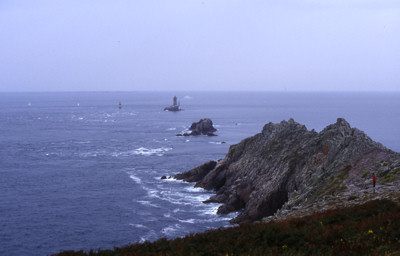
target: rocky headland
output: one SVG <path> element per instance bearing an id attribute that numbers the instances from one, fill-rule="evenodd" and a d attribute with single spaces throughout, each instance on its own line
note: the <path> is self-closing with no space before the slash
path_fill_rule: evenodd
<path id="1" fill-rule="evenodd" d="M 217 135 L 213 133 L 217 131 L 218 130 L 214 128 L 212 120 L 208 118 L 203 118 L 205 119 L 200 119 L 200 121 L 198 122 L 193 122 L 189 129 L 191 131 L 190 133 L 178 134 L 176 135 L 179 136 L 193 136 L 202 135 L 213 136 L 217 136 Z"/>
<path id="2" fill-rule="evenodd" d="M 336 123 L 329 125 L 319 133 L 313 130 L 309 131 L 305 126 L 298 123 L 292 119 L 275 124 L 270 122 L 264 126 L 261 133 L 245 139 L 239 143 L 231 146 L 225 158 L 218 161 L 210 161 L 191 170 L 174 176 L 175 178 L 191 182 L 196 182 L 195 186 L 204 188 L 208 190 L 215 190 L 216 194 L 205 202 L 223 203 L 218 210 L 219 214 L 239 211 L 238 216 L 231 221 L 235 223 L 278 220 L 299 216 L 303 216 L 339 207 L 362 203 L 373 199 L 386 198 L 400 200 L 400 154 L 384 147 L 379 143 L 373 141 L 363 132 L 356 128 L 352 128 L 346 120 L 338 118 Z M 372 187 L 372 171 L 378 178 L 376 189 Z"/>

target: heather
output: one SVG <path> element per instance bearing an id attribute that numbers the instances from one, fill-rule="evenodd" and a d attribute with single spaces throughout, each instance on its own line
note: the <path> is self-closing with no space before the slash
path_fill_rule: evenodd
<path id="1" fill-rule="evenodd" d="M 264 223 L 247 223 L 231 228 L 213 230 L 203 233 L 190 235 L 172 240 L 163 238 L 153 242 L 137 243 L 124 247 L 107 250 L 92 250 L 88 252 L 80 251 L 68 251 L 57 254 L 60 256 L 75 255 L 400 255 L 400 203 L 388 200 L 376 200 L 360 205 L 344 208 L 340 208 L 300 218 L 290 219 L 284 221 Z"/>

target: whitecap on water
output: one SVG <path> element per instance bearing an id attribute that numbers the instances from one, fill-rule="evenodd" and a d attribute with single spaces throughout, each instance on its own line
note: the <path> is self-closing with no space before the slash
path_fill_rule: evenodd
<path id="1" fill-rule="evenodd" d="M 180 220 L 180 219 L 177 221 L 184 223 L 191 223 L 191 224 L 195 223 L 195 219 Z"/>
<path id="2" fill-rule="evenodd" d="M 205 190 L 203 188 L 199 187 L 189 186 L 191 187 L 186 187 L 185 190 L 189 192 L 205 192 Z"/>
<path id="3" fill-rule="evenodd" d="M 99 155 L 103 155 L 107 153 L 103 150 L 97 150 L 95 151 L 83 152 L 79 153 L 79 155 L 81 158 L 94 157 L 95 157 Z"/>
<path id="4" fill-rule="evenodd" d="M 181 192 L 168 190 L 160 191 L 148 189 L 148 196 L 152 198 L 157 198 L 161 200 L 166 201 L 172 204 L 179 205 L 187 205 L 198 206 L 200 202 L 201 203 L 209 198 L 211 196 L 208 194 L 198 194 L 200 193 L 192 194 L 194 193 Z"/>
<path id="5" fill-rule="evenodd" d="M 222 204 L 209 204 L 209 208 L 206 209 L 202 211 L 203 214 L 210 215 L 216 215 L 219 207 Z"/>
<path id="6" fill-rule="evenodd" d="M 154 230 L 150 230 L 146 235 L 141 237 L 140 240 L 140 242 L 143 242 L 151 240 L 151 238 L 153 238 L 157 237 L 157 235 L 155 231 Z"/>
<path id="7" fill-rule="evenodd" d="M 159 156 L 163 156 L 165 152 L 172 150 L 172 148 L 163 147 L 159 148 L 149 149 L 142 147 L 141 147 L 132 151 L 133 154 L 147 156 L 155 155 Z"/>
<path id="8" fill-rule="evenodd" d="M 131 223 L 128 225 L 138 228 L 143 228 L 147 229 L 147 227 L 141 224 L 135 224 Z"/>
<path id="9" fill-rule="evenodd" d="M 88 140 L 83 140 L 85 141 L 74 141 L 75 144 L 89 144 L 92 142 Z"/>
<path id="10" fill-rule="evenodd" d="M 150 201 L 138 200 L 137 202 L 143 205 L 147 206 L 156 207 L 154 208 L 159 208 L 160 206 L 156 204 L 151 203 Z"/>
<path id="11" fill-rule="evenodd" d="M 167 236 L 171 236 L 174 233 L 178 231 L 179 228 L 180 230 L 181 226 L 178 224 L 174 224 L 176 225 L 169 226 L 163 229 L 162 228 L 162 233 Z"/>
<path id="12" fill-rule="evenodd" d="M 141 183 L 141 179 L 138 177 L 132 174 L 129 176 L 134 182 L 135 180 L 135 183 L 140 184 Z"/>
<path id="13" fill-rule="evenodd" d="M 162 198 L 158 195 L 159 191 L 151 189 L 147 189 L 147 191 L 148 197 L 153 198 L 155 198 L 164 199 Z"/>
<path id="14" fill-rule="evenodd" d="M 208 143 L 213 144 L 218 144 L 219 145 L 224 143 L 220 142 L 216 142 L 212 141 Z"/>
<path id="15" fill-rule="evenodd" d="M 167 152 L 173 149 L 171 148 L 165 147 L 150 149 L 143 147 L 139 147 L 141 148 L 137 148 L 137 149 L 120 152 L 114 152 L 110 154 L 114 157 L 137 155 L 148 156 L 154 156 L 152 155 L 158 156 L 162 156 Z"/>

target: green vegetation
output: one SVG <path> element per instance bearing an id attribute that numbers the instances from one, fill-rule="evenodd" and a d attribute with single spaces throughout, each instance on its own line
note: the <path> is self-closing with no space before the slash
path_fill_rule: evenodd
<path id="1" fill-rule="evenodd" d="M 349 201 L 355 200 L 359 198 L 358 196 L 353 196 L 355 195 L 351 196 L 348 198 L 348 202 Z"/>
<path id="2" fill-rule="evenodd" d="M 378 173 L 378 177 L 382 178 L 381 179 L 381 182 L 384 184 L 389 182 L 393 182 L 396 178 L 397 175 L 400 174 L 400 170 L 399 168 L 383 173 Z"/>
<path id="3" fill-rule="evenodd" d="M 382 183 L 386 183 L 394 181 L 396 177 L 394 174 L 388 174 L 382 179 Z"/>
<path id="4" fill-rule="evenodd" d="M 334 194 L 335 192 L 342 191 L 347 189 L 347 186 L 341 184 L 348 178 L 348 173 L 351 168 L 351 166 L 349 165 L 342 170 L 341 171 L 342 175 L 334 178 L 327 186 L 322 188 L 323 190 L 315 195 L 314 200 L 319 196 L 328 195 Z"/>
<path id="5" fill-rule="evenodd" d="M 362 176 L 362 178 L 367 179 L 365 178 L 370 178 L 371 176 L 371 175 L 370 171 L 366 171 Z"/>
<path id="6" fill-rule="evenodd" d="M 147 242 L 134 244 L 112 250 L 102 250 L 86 252 L 81 251 L 75 252 L 69 251 L 58 254 L 59 256 L 76 255 L 212 255 L 358 255 L 400 255 L 400 204 L 387 200 L 372 201 L 362 205 L 325 212 L 306 217 L 279 222 L 246 224 L 231 228 L 214 230 L 199 234 L 194 234 L 172 240 L 168 240 L 164 238 L 152 243 Z"/>

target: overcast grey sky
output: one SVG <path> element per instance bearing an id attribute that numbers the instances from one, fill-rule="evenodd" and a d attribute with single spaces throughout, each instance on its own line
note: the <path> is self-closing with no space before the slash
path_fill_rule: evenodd
<path id="1" fill-rule="evenodd" d="M 0 0 L 0 91 L 83 91 L 178 90 L 258 90 L 293 91 L 400 91 L 400 0 L 289 0 L 285 1 L 251 0 L 238 1 L 234 0 L 83 0 Z"/>

